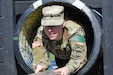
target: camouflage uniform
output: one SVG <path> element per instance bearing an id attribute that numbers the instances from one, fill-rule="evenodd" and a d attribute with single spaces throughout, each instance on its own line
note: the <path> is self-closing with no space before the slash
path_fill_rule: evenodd
<path id="1" fill-rule="evenodd" d="M 71 74 L 72 73 L 77 71 L 86 63 L 87 59 L 87 48 L 85 39 L 84 35 L 85 37 L 85 33 L 82 27 L 78 24 L 70 20 L 69 20 L 65 22 L 67 23 L 66 24 L 64 28 L 63 38 L 61 40 L 57 41 L 49 40 L 49 39 L 46 35 L 43 30 L 43 29 L 42 25 L 41 28 L 40 26 L 37 32 L 37 34 L 34 40 L 35 42 L 36 40 L 38 44 L 39 42 L 39 46 L 37 46 L 37 47 L 33 49 L 34 60 L 33 65 L 34 63 L 36 67 L 37 64 L 44 65 L 46 66 L 46 68 L 50 65 L 50 61 L 48 57 L 47 51 L 48 51 L 55 55 L 55 57 L 59 58 L 63 60 L 69 60 L 68 63 L 67 62 L 65 66 L 68 67 L 68 68 Z"/>

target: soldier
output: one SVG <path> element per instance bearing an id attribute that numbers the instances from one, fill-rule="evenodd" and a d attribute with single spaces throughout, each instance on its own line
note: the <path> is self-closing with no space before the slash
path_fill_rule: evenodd
<path id="1" fill-rule="evenodd" d="M 43 18 L 41 20 L 41 26 L 38 28 L 37 33 L 32 44 L 33 52 L 34 62 L 33 60 L 32 68 L 34 69 L 35 73 L 46 70 L 50 64 L 50 61 L 48 57 L 48 52 L 50 52 L 55 55 L 55 60 L 58 67 L 58 68 L 53 71 L 57 74 L 63 75 L 67 75 L 74 74 L 76 72 L 86 63 L 87 59 L 87 49 L 85 37 L 85 33 L 83 29 L 80 25 L 75 22 L 71 20 L 64 20 L 64 8 L 63 6 L 55 5 L 50 5 L 52 6 L 47 6 L 42 9 Z"/>

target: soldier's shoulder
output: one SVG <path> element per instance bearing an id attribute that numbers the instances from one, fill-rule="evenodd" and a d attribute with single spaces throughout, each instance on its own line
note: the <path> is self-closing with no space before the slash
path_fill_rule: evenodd
<path id="1" fill-rule="evenodd" d="M 71 35 L 73 35 L 75 33 L 85 36 L 85 34 L 84 30 L 81 25 L 80 23 L 70 20 L 68 20 L 67 22 L 66 20 L 66 25 L 64 26 L 68 29 L 68 33 Z"/>
<path id="2" fill-rule="evenodd" d="M 77 31 L 81 26 L 77 23 L 71 20 L 69 20 L 65 22 L 65 26 L 68 30 L 68 32 L 71 36 L 72 35 L 77 32 Z"/>
<path id="3" fill-rule="evenodd" d="M 74 27 L 80 27 L 80 24 L 75 21 L 71 20 L 68 20 L 65 22 L 67 26 L 68 24 L 70 27 L 70 25 Z"/>
<path id="4" fill-rule="evenodd" d="M 40 26 L 37 31 L 38 32 L 42 32 L 43 30 L 43 26 Z"/>
<path id="5" fill-rule="evenodd" d="M 39 26 L 41 27 L 38 27 L 37 32 L 35 38 L 39 38 L 42 39 L 42 36 L 43 26 Z"/>

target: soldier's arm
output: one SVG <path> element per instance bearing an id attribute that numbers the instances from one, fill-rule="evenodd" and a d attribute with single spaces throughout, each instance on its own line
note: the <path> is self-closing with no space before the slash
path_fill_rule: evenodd
<path id="1" fill-rule="evenodd" d="M 33 60 L 32 67 L 34 70 L 34 72 L 37 68 L 39 71 L 39 68 L 37 67 L 42 66 L 43 71 L 44 70 L 47 69 L 47 68 L 50 64 L 50 60 L 49 60 L 47 51 L 46 50 L 43 46 L 41 36 L 41 32 L 40 34 L 39 30 L 35 38 L 34 39 L 33 44 L 32 42 L 32 46 Z M 44 68 L 43 69 L 43 67 L 44 67 Z"/>
<path id="2" fill-rule="evenodd" d="M 71 45 L 72 51 L 69 62 L 66 64 L 66 68 L 67 66 L 68 68 L 71 74 L 72 73 L 77 71 L 86 63 L 87 57 L 87 50 L 86 41 L 84 35 L 81 34 L 81 31 L 79 32 L 74 35 L 73 36 L 71 39 Z"/>

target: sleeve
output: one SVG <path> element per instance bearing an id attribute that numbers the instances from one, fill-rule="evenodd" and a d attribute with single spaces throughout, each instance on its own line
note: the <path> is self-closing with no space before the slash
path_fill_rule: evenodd
<path id="1" fill-rule="evenodd" d="M 72 51 L 71 54 L 69 62 L 66 64 L 66 68 L 67 66 L 68 68 L 71 74 L 72 73 L 76 72 L 86 63 L 87 59 L 87 50 L 86 41 L 84 35 L 81 35 L 85 32 L 84 31 L 78 30 L 78 32 L 71 37 L 71 43 L 70 41 Z"/>
<path id="2" fill-rule="evenodd" d="M 46 68 L 50 65 L 50 61 L 48 57 L 48 53 L 46 49 L 43 47 L 42 40 L 40 37 L 41 37 L 41 33 L 37 33 L 36 38 L 35 36 L 33 43 L 31 44 L 36 46 L 33 48 L 32 49 L 33 58 L 33 62 L 31 67 L 35 70 L 35 69 L 37 66 L 38 65 L 42 65 L 46 67 Z M 37 37 L 37 35 L 38 35 L 38 36 Z"/>

